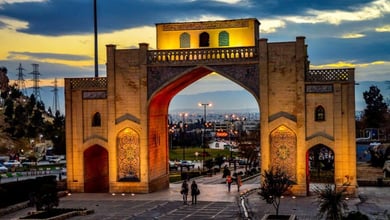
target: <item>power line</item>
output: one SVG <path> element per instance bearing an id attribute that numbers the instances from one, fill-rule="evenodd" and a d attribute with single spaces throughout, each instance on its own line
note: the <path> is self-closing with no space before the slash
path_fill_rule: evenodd
<path id="1" fill-rule="evenodd" d="M 18 81 L 17 86 L 18 90 L 22 92 L 23 95 L 27 96 L 27 92 L 26 90 L 24 76 L 26 75 L 22 72 L 26 69 L 23 68 L 21 63 L 20 62 L 18 69 L 17 67 L 18 72 L 17 77 L 18 75 Z"/>
<path id="2" fill-rule="evenodd" d="M 29 74 L 32 74 L 33 76 L 33 80 L 32 78 L 33 84 L 33 93 L 37 101 L 42 101 L 41 98 L 40 94 L 39 79 L 40 74 L 39 71 L 39 64 L 32 64 L 33 68 L 33 72 Z"/>

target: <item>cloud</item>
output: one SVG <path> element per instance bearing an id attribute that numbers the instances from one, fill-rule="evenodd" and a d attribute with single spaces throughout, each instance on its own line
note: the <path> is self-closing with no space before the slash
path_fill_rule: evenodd
<path id="1" fill-rule="evenodd" d="M 10 51 L 9 54 L 8 59 L 23 59 L 42 60 L 66 60 L 75 61 L 84 60 L 88 60 L 92 59 L 92 57 L 83 55 L 65 54 L 52 53 L 34 52 L 22 52 Z"/>
<path id="2" fill-rule="evenodd" d="M 278 29 L 285 28 L 287 23 L 280 19 L 263 19 L 265 20 L 261 20 L 260 31 L 260 33 L 272 33 L 277 32 Z"/>
<path id="3" fill-rule="evenodd" d="M 312 24 L 323 23 L 327 23 L 335 25 L 339 25 L 343 22 L 359 21 L 372 20 L 383 17 L 386 14 L 390 13 L 390 2 L 387 0 L 379 0 L 360 6 L 354 6 L 347 10 L 322 10 L 310 9 L 306 11 L 307 15 L 301 16 L 286 16 L 285 19 L 292 22 L 297 23 L 308 23 Z"/>
<path id="4" fill-rule="evenodd" d="M 49 0 L 0 0 L 0 9 L 2 5 L 9 4 L 25 3 L 38 2 L 45 2 Z"/>
<path id="5" fill-rule="evenodd" d="M 361 38 L 365 36 L 364 34 L 356 33 L 347 33 L 349 34 L 344 34 L 340 37 L 343 38 L 347 39 L 356 38 Z"/>
<path id="6" fill-rule="evenodd" d="M 237 4 L 243 2 L 242 0 L 215 0 L 213 1 L 220 2 L 230 4 Z"/>
<path id="7" fill-rule="evenodd" d="M 390 32 L 390 25 L 386 25 L 379 27 L 375 28 L 375 31 L 380 32 Z"/>
<path id="8" fill-rule="evenodd" d="M 18 30 L 28 29 L 28 22 L 23 21 L 19 20 L 4 16 L 0 16 L 0 27 L 1 29 Z"/>

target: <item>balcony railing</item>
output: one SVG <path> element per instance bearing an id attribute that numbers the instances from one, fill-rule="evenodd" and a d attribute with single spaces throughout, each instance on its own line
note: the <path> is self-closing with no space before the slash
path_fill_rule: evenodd
<path id="1" fill-rule="evenodd" d="M 218 48 L 196 49 L 170 50 L 156 50 L 148 51 L 147 55 L 148 57 L 148 64 L 194 64 L 215 63 L 217 60 L 221 62 L 238 62 L 249 59 L 255 60 L 257 57 L 257 52 L 255 47 L 236 47 L 234 48 Z"/>

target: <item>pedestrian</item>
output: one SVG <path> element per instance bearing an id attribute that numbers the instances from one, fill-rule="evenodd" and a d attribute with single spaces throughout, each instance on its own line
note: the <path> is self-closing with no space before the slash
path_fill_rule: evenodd
<path id="1" fill-rule="evenodd" d="M 221 178 L 226 178 L 226 177 L 231 175 L 231 171 L 229 169 L 227 165 L 225 165 L 224 168 L 223 173 L 223 177 Z"/>
<path id="2" fill-rule="evenodd" d="M 228 191 L 229 193 L 231 189 L 231 185 L 233 181 L 231 176 L 229 174 L 226 178 L 226 182 L 228 185 Z"/>
<path id="3" fill-rule="evenodd" d="M 200 191 L 196 182 L 194 181 L 196 180 L 193 180 L 191 186 L 191 192 L 192 200 L 192 204 L 197 204 L 197 197 L 200 193 Z"/>
<path id="4" fill-rule="evenodd" d="M 180 193 L 182 194 L 183 200 L 183 204 L 187 204 L 187 198 L 189 190 L 187 180 L 184 180 L 182 184 Z"/>
<path id="5" fill-rule="evenodd" d="M 238 192 L 240 192 L 240 188 L 242 184 L 241 175 L 237 175 L 236 182 L 237 180 L 237 188 Z"/>

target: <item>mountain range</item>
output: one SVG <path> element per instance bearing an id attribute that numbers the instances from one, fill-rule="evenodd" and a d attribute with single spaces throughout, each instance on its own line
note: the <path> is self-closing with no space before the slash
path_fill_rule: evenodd
<path id="1" fill-rule="evenodd" d="M 203 108 L 198 105 L 200 102 L 205 103 L 212 103 L 212 106 L 207 108 L 208 113 L 216 112 L 214 113 L 223 112 L 258 112 L 259 108 L 258 104 L 252 95 L 245 90 L 235 91 L 225 90 L 227 91 L 219 91 L 190 94 L 181 94 L 179 93 L 171 100 L 169 110 L 170 113 L 188 112 L 203 112 Z M 390 81 L 379 82 L 377 81 L 364 81 L 360 82 L 357 82 L 355 88 L 355 95 L 356 111 L 363 111 L 366 105 L 363 96 L 363 92 L 368 90 L 373 85 L 379 88 L 383 96 L 386 103 L 390 104 Z M 40 91 L 41 99 L 45 104 L 46 108 L 51 107 L 54 111 L 54 96 L 53 87 L 41 87 Z M 59 109 L 62 114 L 65 114 L 64 93 L 64 87 L 58 87 L 58 99 Z M 33 89 L 27 89 L 27 94 L 31 95 Z"/>

